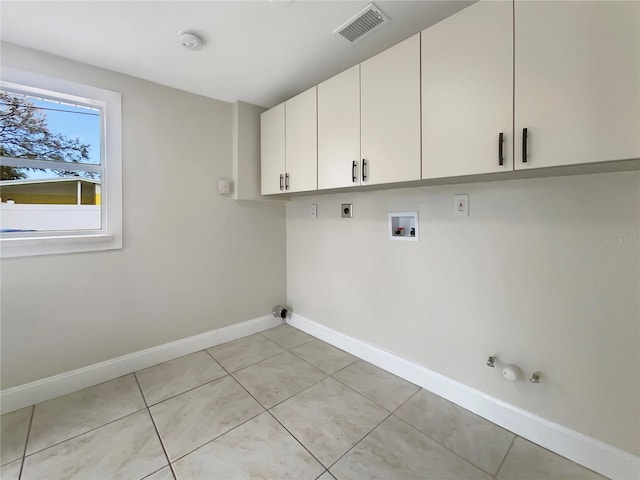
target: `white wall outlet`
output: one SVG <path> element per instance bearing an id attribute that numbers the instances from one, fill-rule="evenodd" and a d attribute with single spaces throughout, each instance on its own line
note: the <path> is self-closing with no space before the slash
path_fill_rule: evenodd
<path id="1" fill-rule="evenodd" d="M 454 212 L 456 216 L 469 216 L 469 194 L 455 194 L 454 197 Z"/>
<path id="2" fill-rule="evenodd" d="M 229 180 L 225 179 L 219 179 L 218 184 L 218 193 L 221 195 L 229 195 L 231 192 L 231 183 Z"/>
<path id="3" fill-rule="evenodd" d="M 311 206 L 310 215 L 311 213 L 311 218 L 317 218 L 317 204 L 312 204 Z"/>

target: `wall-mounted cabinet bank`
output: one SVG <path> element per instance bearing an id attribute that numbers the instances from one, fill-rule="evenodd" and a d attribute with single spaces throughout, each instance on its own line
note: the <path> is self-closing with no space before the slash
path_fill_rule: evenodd
<path id="1" fill-rule="evenodd" d="M 262 194 L 266 194 L 391 183 L 640 158 L 640 2 L 604 1 L 542 2 L 519 1 L 508 2 L 480 1 L 420 33 L 318 85 L 314 88 L 266 112 L 262 116 Z"/>

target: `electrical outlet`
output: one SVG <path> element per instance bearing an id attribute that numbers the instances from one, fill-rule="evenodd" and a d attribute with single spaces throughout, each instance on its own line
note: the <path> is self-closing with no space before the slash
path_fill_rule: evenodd
<path id="1" fill-rule="evenodd" d="M 454 196 L 454 214 L 457 216 L 469 216 L 469 198 L 468 194 L 458 194 Z"/>
<path id="2" fill-rule="evenodd" d="M 311 218 L 317 218 L 317 204 L 312 204 L 311 207 Z"/>
<path id="3" fill-rule="evenodd" d="M 353 216 L 353 208 L 352 204 L 342 204 L 341 207 L 341 217 L 344 218 L 352 218 Z"/>

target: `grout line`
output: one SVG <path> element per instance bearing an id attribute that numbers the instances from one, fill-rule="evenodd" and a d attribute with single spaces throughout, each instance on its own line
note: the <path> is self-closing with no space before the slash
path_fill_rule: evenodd
<path id="1" fill-rule="evenodd" d="M 453 450 L 449 447 L 441 442 L 437 440 L 402 418 L 396 415 L 393 415 L 398 419 L 410 427 L 417 432 L 425 436 L 450 452 L 461 459 L 465 462 L 484 473 L 492 477 L 494 476 L 489 472 L 480 467 L 464 457 L 459 453 Z"/>
<path id="2" fill-rule="evenodd" d="M 172 400 L 186 393 L 188 393 L 194 390 L 207 385 L 218 380 L 222 380 L 222 379 L 227 376 L 226 374 L 221 377 L 217 378 L 195 386 L 188 389 L 179 393 L 163 399 L 156 402 L 148 405 L 147 408 L 151 408 L 156 406 L 167 401 Z M 146 398 L 145 401 L 146 404 Z"/>
<path id="3" fill-rule="evenodd" d="M 147 401 L 146 397 L 141 387 L 139 380 L 138 380 L 136 372 L 133 372 L 133 375 L 135 379 L 137 385 L 139 389 L 141 395 L 145 404 L 146 408 L 149 409 L 149 405 Z"/>
<path id="4" fill-rule="evenodd" d="M 172 477 L 170 477 L 174 480 L 176 479 L 175 475 L 173 474 L 173 470 L 171 470 L 171 465 L 169 464 L 170 465 L 166 465 L 151 473 L 142 478 L 141 480 L 143 480 L 147 479 L 153 475 L 168 467 L 169 467 L 172 472 Z"/>
<path id="5" fill-rule="evenodd" d="M 249 422 L 262 414 L 267 413 L 266 411 L 262 411 L 237 425 L 207 441 L 203 444 L 197 447 L 178 457 L 170 463 L 171 465 L 199 450 L 229 433 L 241 426 Z"/>
<path id="6" fill-rule="evenodd" d="M 350 363 L 350 364 L 332 373 L 331 376 L 332 376 L 346 369 L 359 361 L 365 362 L 365 361 L 358 357 L 356 357 L 353 355 L 352 355 L 355 359 L 355 361 Z M 366 363 L 368 363 L 367 361 Z"/>
<path id="7" fill-rule="evenodd" d="M 271 354 L 268 356 L 255 362 L 245 366 L 243 366 L 234 370 L 227 369 L 227 368 L 222 366 L 221 362 L 216 360 L 219 365 L 230 375 L 258 364 L 269 359 L 287 352 L 287 350 L 282 349 L 283 351 L 273 354 Z M 207 353 L 215 359 L 212 353 L 205 350 Z M 278 348 L 282 348 L 281 347 L 274 343 Z"/>
<path id="8" fill-rule="evenodd" d="M 394 414 L 408 402 L 415 396 L 419 394 L 422 389 L 421 387 L 418 387 L 418 390 L 412 394 L 394 410 L 391 412 Z"/>
<path id="9" fill-rule="evenodd" d="M 391 412 L 383 419 L 378 423 L 366 434 L 360 439 L 350 448 L 334 462 L 326 469 L 328 470 L 341 460 L 345 456 L 350 452 L 360 443 L 372 433 L 376 429 L 390 417 L 400 408 L 405 404 L 418 393 L 420 389 L 411 395 L 399 406 L 392 412 Z"/>
<path id="10" fill-rule="evenodd" d="M 321 340 L 297 328 L 290 325 L 285 322 L 278 326 L 271 329 L 264 330 L 258 333 L 285 350 L 290 351 L 314 340 Z M 263 333 L 279 327 L 283 325 L 287 325 L 299 332 L 303 333 L 309 337 L 310 339 L 291 347 L 286 347 L 280 344 L 274 340 L 265 335 Z M 290 335 L 290 333 L 284 335 L 286 336 Z"/>
<path id="11" fill-rule="evenodd" d="M 123 378 L 130 375 L 134 375 L 137 383 L 137 377 L 135 377 L 135 372 L 130 372 L 108 380 L 106 380 L 90 386 L 40 402 L 31 406 L 33 410 L 32 411 L 31 418 L 27 435 L 27 440 L 25 443 L 25 447 L 23 455 L 23 464 L 21 467 L 19 479 L 21 475 L 24 462 L 24 458 L 43 451 L 54 446 L 60 445 L 65 442 L 90 432 L 124 418 L 144 410 L 143 408 L 109 421 L 96 427 L 94 427 L 86 431 L 52 444 L 30 453 L 27 455 L 26 453 L 33 417 L 35 413 L 35 406 L 42 404 L 88 389 L 113 381 Z M 143 393 L 142 397 L 146 406 L 146 400 Z"/>
<path id="12" fill-rule="evenodd" d="M 266 410 L 262 404 L 256 400 L 256 402 L 265 410 L 251 417 L 230 429 L 216 436 L 203 444 L 192 450 L 176 458 L 173 462 L 169 461 L 170 466 L 175 479 L 177 479 L 177 476 L 174 471 L 172 465 L 176 462 L 200 449 L 216 440 L 221 437 L 250 421 L 266 412 Z M 207 383 L 206 385 L 220 379 L 227 377 L 227 376 L 233 380 L 237 383 L 244 389 L 244 387 L 221 365 L 220 366 L 227 374 L 220 378 Z M 205 349 L 204 351 L 213 358 L 210 352 Z M 151 414 L 150 409 L 148 409 L 151 417 L 154 418 Z M 152 406 L 158 405 L 157 403 Z"/>
<path id="13" fill-rule="evenodd" d="M 443 447 L 451 452 L 458 457 L 462 459 L 467 463 L 487 474 L 492 478 L 496 478 L 510 450 L 517 435 L 510 431 L 505 429 L 505 430 L 515 436 L 514 437 L 502 461 L 499 468 L 494 477 L 491 473 L 486 471 L 482 468 L 468 460 L 464 457 L 439 441 L 429 435 L 395 414 L 400 408 L 423 389 L 417 385 L 411 384 L 417 386 L 418 390 L 412 394 L 399 406 L 395 409 L 377 425 L 366 435 L 355 444 L 354 444 L 352 448 L 347 451 L 343 456 L 355 447 L 359 443 L 365 438 L 382 423 L 392 415 L 399 419 L 411 427 L 418 432 L 426 436 Z M 355 361 L 337 371 L 329 375 L 329 377 L 350 389 L 359 395 L 373 403 L 388 412 L 390 411 L 385 407 L 379 404 L 373 400 L 369 398 L 359 391 L 350 385 L 333 376 L 337 373 L 348 368 L 358 361 L 368 364 L 370 363 L 362 359 L 354 356 L 356 359 Z M 341 459 L 339 459 L 326 469 L 330 469 L 336 463 Z M 377 368 L 383 371 L 392 375 L 391 373 L 374 365 Z M 489 422 L 493 425 L 497 425 L 492 422 Z M 464 410 L 468 412 L 465 408 Z M 320 381 L 324 381 L 326 379 Z M 412 382 L 406 382 L 411 383 Z"/>
<path id="14" fill-rule="evenodd" d="M 175 471 L 174 473 L 173 468 L 163 441 L 161 437 L 154 419 L 151 413 L 143 392 L 137 377 L 134 371 L 134 376 L 136 383 L 143 398 L 146 406 L 146 410 L 149 417 L 150 418 L 160 444 L 171 471 L 174 478 L 176 478 Z"/>
<path id="15" fill-rule="evenodd" d="M 299 443 L 301 447 L 311 455 L 318 463 L 322 467 L 327 471 L 327 468 L 324 463 L 319 460 L 289 429 L 274 415 L 271 411 L 267 410 L 267 413 L 287 432 L 295 441 Z M 324 472 L 319 475 L 321 476 Z"/>
<path id="16" fill-rule="evenodd" d="M 35 404 L 31 408 L 31 413 L 24 447 L 22 456 L 21 457 L 21 463 L 18 478 L 20 480 L 22 476 L 24 465 L 26 458 L 26 453 L 28 444 L 34 416 L 35 412 Z"/>
<path id="17" fill-rule="evenodd" d="M 333 463 L 327 467 L 329 469 L 336 465 L 338 462 L 350 452 L 360 443 L 372 433 L 376 429 L 390 417 L 394 414 L 393 413 L 389 413 L 368 432 L 362 437 L 358 440 L 345 452 L 337 459 Z"/>
<path id="18" fill-rule="evenodd" d="M 230 375 L 247 393 L 249 395 L 266 411 L 262 413 L 268 413 L 277 423 L 281 425 L 283 429 L 297 441 L 320 465 L 326 469 L 323 463 L 318 460 L 313 453 L 308 450 L 303 443 L 294 436 L 273 414 L 270 410 L 265 407 L 254 395 L 249 392 L 245 386 L 234 377 L 230 373 Z M 312 386 L 317 385 L 318 382 L 303 390 L 302 391 L 306 390 Z M 290 398 L 302 392 L 299 392 L 289 397 Z M 274 408 L 277 404 L 270 408 Z M 288 400 L 288 397 L 285 401 L 284 399 L 283 402 Z"/>
<path id="19" fill-rule="evenodd" d="M 251 393 L 233 374 L 239 372 L 240 370 L 229 374 L 229 376 L 235 380 L 259 405 L 267 411 L 271 409 L 310 388 L 325 380 L 329 376 L 321 372 L 325 375 L 323 378 L 299 391 L 280 401 L 272 406 L 268 408 Z"/>
<path id="20" fill-rule="evenodd" d="M 358 358 L 352 355 L 353 359 L 350 363 L 345 366 L 340 368 L 332 373 L 328 373 L 322 370 L 318 367 L 295 352 L 294 353 L 293 349 L 289 351 L 291 353 L 300 359 L 311 365 L 315 368 L 330 376 L 339 371 L 343 370 L 359 360 Z M 346 354 L 351 355 L 349 354 L 339 349 L 325 342 L 324 343 L 335 349 Z M 317 340 L 322 342 L 322 340 L 316 339 Z M 299 347 L 294 347 L 297 348 Z"/>
<path id="21" fill-rule="evenodd" d="M 229 375 L 225 374 L 220 377 L 213 379 L 199 385 L 190 388 L 184 391 L 166 398 L 151 404 L 149 404 L 147 408 L 152 408 L 156 406 L 169 400 L 175 399 L 175 398 L 199 388 L 207 385 L 216 381 L 224 379 L 224 378 Z M 146 398 L 145 403 L 146 405 Z"/>
<path id="22" fill-rule="evenodd" d="M 263 409 L 263 411 L 259 413 L 244 421 L 230 429 L 218 435 L 212 439 L 194 449 L 175 459 L 173 462 L 174 463 L 178 461 L 200 449 L 234 430 L 244 424 L 267 412 L 266 408 L 246 390 L 243 385 L 239 382 L 230 374 L 227 375 L 241 386 Z M 177 478 L 177 477 L 174 473 L 174 477 Z"/>
<path id="23" fill-rule="evenodd" d="M 350 385 L 341 380 L 331 376 L 332 379 L 356 393 L 360 396 L 364 398 L 378 407 L 381 408 L 387 412 L 391 413 L 395 412 L 398 408 L 391 410 L 381 405 L 375 401 L 369 398 L 365 395 Z M 411 394 L 409 398 L 419 392 L 420 388 L 419 386 L 417 391 Z M 401 403 L 404 404 L 405 402 Z"/>
<path id="24" fill-rule="evenodd" d="M 268 358 L 260 361 L 253 365 L 256 365 L 276 356 L 281 355 L 284 353 L 290 353 L 319 372 L 324 376 L 318 380 L 314 382 L 310 385 L 298 391 L 279 401 L 268 408 L 255 398 L 242 384 L 239 379 L 235 377 L 235 373 L 238 373 L 248 367 L 243 368 L 230 373 L 228 374 L 237 382 L 262 406 L 267 410 L 271 409 L 277 406 L 304 391 L 320 383 L 330 376 L 330 374 L 327 374 L 307 361 L 299 357 L 288 350 L 285 351 Z"/>
<path id="25" fill-rule="evenodd" d="M 34 455 L 48 449 L 62 444 L 71 440 L 79 437 L 111 424 L 123 419 L 141 412 L 148 409 L 144 407 L 132 412 L 128 413 L 120 417 L 116 418 L 98 426 L 60 441 L 36 451 L 32 452 L 25 456 L 25 457 Z"/>
<path id="26" fill-rule="evenodd" d="M 384 406 L 371 399 L 361 392 L 356 389 L 356 388 L 333 376 L 337 373 L 347 368 L 356 362 L 352 362 L 351 364 L 346 367 L 331 374 L 331 378 L 352 390 L 364 398 L 375 404 L 377 406 L 391 413 L 394 413 L 411 398 L 418 393 L 422 389 L 419 386 L 400 378 L 396 376 L 398 378 L 414 386 L 418 389 L 413 393 L 404 401 L 396 408 L 391 410 Z M 355 360 L 358 361 L 362 361 L 368 363 L 360 359 Z M 393 374 L 384 370 L 385 373 Z"/>
<path id="27" fill-rule="evenodd" d="M 492 478 L 497 479 L 500 472 L 505 462 L 507 457 L 511 450 L 515 441 L 518 436 L 514 434 L 514 437 L 511 442 L 498 468 L 494 477 Z"/>
<path id="28" fill-rule="evenodd" d="M 423 389 L 417 385 L 407 382 L 408 383 L 417 387 L 417 391 L 412 394 L 396 408 L 390 411 L 390 410 L 371 399 L 350 385 L 346 383 L 338 378 L 333 376 L 337 373 L 348 368 L 354 364 L 359 361 L 369 365 L 370 363 L 358 357 L 354 356 L 355 360 L 348 365 L 340 369 L 333 373 L 328 375 L 329 377 L 343 385 L 377 406 L 381 408 L 390 413 L 379 423 L 370 431 L 355 444 L 337 460 L 331 465 L 327 469 L 327 470 L 333 466 L 345 455 L 354 448 L 359 443 L 377 428 L 381 424 L 385 421 L 392 415 L 393 415 L 400 420 L 405 423 L 418 432 L 426 436 L 446 449 L 469 464 L 485 473 L 487 473 L 490 477 L 495 478 L 491 473 L 486 471 L 482 468 L 468 460 L 464 457 L 439 441 L 429 435 L 403 419 L 395 414 L 400 408 Z M 510 446 L 505 455 L 495 476 L 497 477 L 501 467 L 516 437 L 514 433 L 507 430 L 510 433 L 514 435 L 514 440 L 513 438 Z M 372 364 L 375 367 L 383 371 L 392 375 L 391 373 Z M 326 380 L 326 376 L 325 378 L 319 382 Z M 493 422 L 489 422 L 494 426 Z M 296 354 L 292 352 L 294 355 Z M 305 361 L 307 360 L 301 359 Z M 275 406 L 270 408 L 274 408 Z"/>
<path id="29" fill-rule="evenodd" d="M 325 376 L 319 380 L 297 392 L 280 401 L 279 401 L 266 410 L 270 410 L 278 406 L 301 393 L 302 393 L 311 388 L 317 385 L 325 380 L 331 376 L 324 374 L 324 372 L 322 372 Z"/>

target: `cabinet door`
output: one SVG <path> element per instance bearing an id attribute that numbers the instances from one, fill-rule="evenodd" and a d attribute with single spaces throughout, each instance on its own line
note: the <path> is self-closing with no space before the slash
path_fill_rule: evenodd
<path id="1" fill-rule="evenodd" d="M 421 174 L 420 143 L 421 139 L 420 118 L 420 33 L 369 59 L 361 64 L 361 154 L 363 161 L 362 184 L 379 184 L 415 180 L 420 180 Z"/>
<path id="2" fill-rule="evenodd" d="M 317 190 L 317 109 L 316 86 L 285 102 L 285 106 L 286 168 L 286 191 L 291 192 Z"/>
<path id="3" fill-rule="evenodd" d="M 281 185 L 280 176 L 285 174 L 285 104 L 283 103 L 261 114 L 261 191 L 263 195 L 273 194 L 282 192 L 280 186 Z"/>
<path id="4" fill-rule="evenodd" d="M 421 66 L 422 72 L 422 175 L 424 179 L 505 171 L 513 170 L 513 7 L 511 2 L 480 1 L 422 32 Z"/>
<path id="5" fill-rule="evenodd" d="M 515 167 L 521 169 L 625 159 L 640 157 L 640 3 L 636 1 L 515 1 L 515 124 L 517 140 L 515 148 Z M 527 131 L 526 158 L 525 164 L 523 143 L 525 127 Z"/>
<path id="6" fill-rule="evenodd" d="M 360 66 L 357 65 L 318 85 L 318 189 L 336 188 L 359 185 L 360 143 Z"/>

